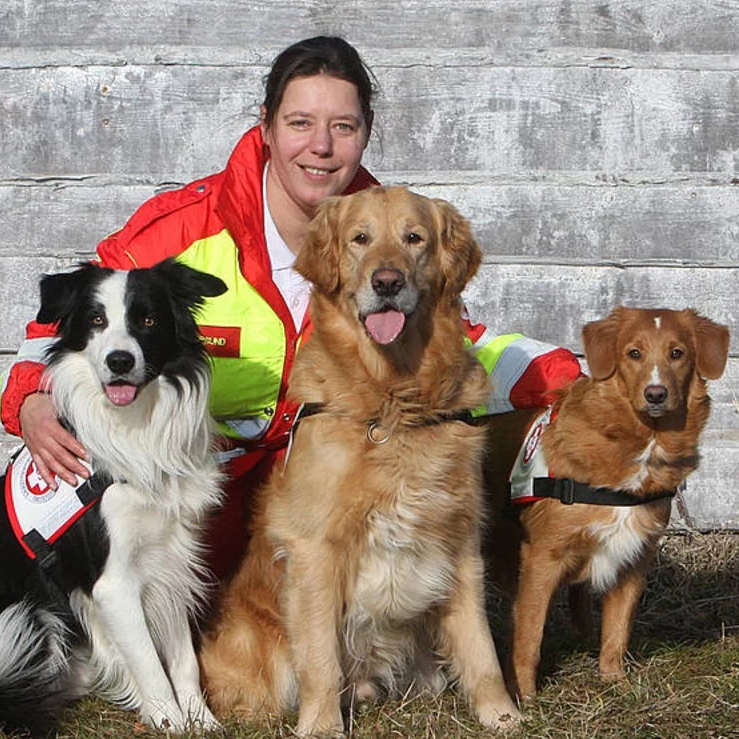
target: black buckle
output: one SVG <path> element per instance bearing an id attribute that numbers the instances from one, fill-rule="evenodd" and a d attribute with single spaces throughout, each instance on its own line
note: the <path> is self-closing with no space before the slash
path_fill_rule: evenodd
<path id="1" fill-rule="evenodd" d="M 39 565 L 46 571 L 52 570 L 57 563 L 57 557 L 56 553 L 45 538 L 35 529 L 31 529 L 23 538 L 24 542 L 33 552 Z"/>
<path id="2" fill-rule="evenodd" d="M 557 478 L 554 482 L 554 489 L 556 496 L 563 504 L 570 505 L 574 504 L 575 500 L 575 481 L 570 478 Z"/>

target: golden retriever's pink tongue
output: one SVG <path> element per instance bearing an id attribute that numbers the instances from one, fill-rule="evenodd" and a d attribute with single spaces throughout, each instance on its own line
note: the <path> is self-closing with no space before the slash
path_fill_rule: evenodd
<path id="1" fill-rule="evenodd" d="M 130 404 L 135 398 L 137 389 L 135 385 L 125 384 L 113 384 L 105 386 L 105 391 L 108 398 L 114 405 L 123 406 Z"/>
<path id="2" fill-rule="evenodd" d="M 396 311 L 386 311 L 382 312 L 370 314 L 365 318 L 365 326 L 369 334 L 373 340 L 380 344 L 388 344 L 395 340 L 401 332 L 405 323 L 405 316 L 402 312 Z"/>

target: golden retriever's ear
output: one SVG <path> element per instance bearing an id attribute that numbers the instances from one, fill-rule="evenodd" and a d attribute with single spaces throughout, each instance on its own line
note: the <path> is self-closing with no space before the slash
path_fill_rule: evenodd
<path id="1" fill-rule="evenodd" d="M 695 338 L 697 355 L 696 360 L 696 367 L 699 374 L 706 379 L 717 379 L 722 375 L 728 358 L 730 334 L 728 328 L 700 315 L 695 310 L 689 309 L 682 313 L 687 316 L 692 325 Z"/>
<path id="2" fill-rule="evenodd" d="M 310 225 L 304 242 L 294 264 L 296 271 L 322 291 L 329 294 L 334 292 L 339 287 L 339 263 L 340 247 L 338 235 L 338 209 L 342 199 L 340 196 L 332 196 L 323 201 Z"/>
<path id="3" fill-rule="evenodd" d="M 441 270 L 450 294 L 455 297 L 459 296 L 468 282 L 476 273 L 482 258 L 482 253 L 472 234 L 471 225 L 449 202 L 439 199 L 433 199 L 433 203 L 437 214 L 440 252 Z"/>
<path id="4" fill-rule="evenodd" d="M 587 323 L 582 330 L 582 338 L 587 362 L 590 375 L 595 379 L 600 380 L 607 379 L 615 372 L 617 360 L 617 339 L 625 308 L 616 308 L 604 319 Z"/>

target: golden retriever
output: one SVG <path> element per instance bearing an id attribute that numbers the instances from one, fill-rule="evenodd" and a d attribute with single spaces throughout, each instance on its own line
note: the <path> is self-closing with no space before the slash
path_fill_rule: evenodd
<path id="1" fill-rule="evenodd" d="M 314 285 L 311 308 L 314 331 L 297 357 L 290 383 L 291 397 L 313 409 L 298 424 L 284 469 L 276 471 L 260 496 L 247 555 L 225 595 L 215 626 L 205 638 L 201 659 L 207 694 L 217 714 L 236 713 L 254 718 L 299 707 L 298 735 L 338 734 L 343 731 L 342 703 L 412 690 L 442 691 L 449 677 L 458 681 L 480 721 L 488 727 L 513 726 L 519 714 L 505 687 L 485 612 L 480 538 L 484 429 L 468 424 L 468 412 L 483 403 L 490 389 L 482 365 L 465 349 L 460 294 L 482 259 L 468 224 L 451 205 L 397 188 L 375 188 L 349 196 L 330 199 L 321 206 L 295 267 Z"/>
<path id="2" fill-rule="evenodd" d="M 583 377 L 567 388 L 552 409 L 550 422 L 533 412 L 517 412 L 489 418 L 489 440 L 484 474 L 496 515 L 486 538 L 486 554 L 492 575 L 515 592 L 513 607 L 513 640 L 509 679 L 511 690 L 525 700 L 535 695 L 541 642 L 550 600 L 560 584 L 571 584 L 570 603 L 577 632 L 590 631 L 590 590 L 603 594 L 600 673 L 604 679 L 621 679 L 633 619 L 658 542 L 669 521 L 672 495 L 690 472 L 697 468 L 699 436 L 708 419 L 710 402 L 705 379 L 719 378 L 728 359 L 729 329 L 691 311 L 620 309 L 614 310 L 607 318 L 587 324 L 583 330 L 583 343 L 591 377 Z M 545 478 L 534 489 L 525 474 L 529 468 Z M 548 496 L 561 494 L 561 500 Z"/>

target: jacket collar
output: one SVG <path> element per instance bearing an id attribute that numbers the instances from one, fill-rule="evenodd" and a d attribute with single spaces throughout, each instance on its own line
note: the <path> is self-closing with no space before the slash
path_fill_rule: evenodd
<path id="1" fill-rule="evenodd" d="M 262 192 L 262 177 L 265 165 L 269 158 L 269 149 L 262 137 L 260 125 L 256 125 L 244 134 L 231 154 L 224 172 L 224 178 L 218 201 L 218 205 L 224 224 L 242 252 L 247 250 L 251 259 L 261 266 L 267 272 L 271 271 L 264 235 L 264 206 Z M 360 167 L 355 177 L 344 194 L 350 194 L 379 183 L 364 167 Z"/>

